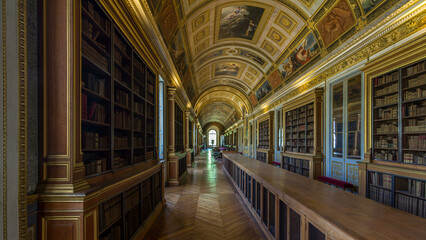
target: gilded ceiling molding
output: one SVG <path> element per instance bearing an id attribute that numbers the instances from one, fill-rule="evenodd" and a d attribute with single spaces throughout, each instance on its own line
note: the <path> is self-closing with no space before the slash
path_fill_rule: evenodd
<path id="1" fill-rule="evenodd" d="M 424 4 L 412 13 L 406 16 L 374 36 L 372 40 L 365 41 L 358 51 L 352 54 L 348 57 L 324 71 L 312 79 L 301 86 L 293 90 L 284 96 L 276 100 L 265 109 L 271 109 L 285 102 L 294 97 L 295 97 L 325 81 L 329 78 L 363 61 L 396 43 L 408 37 L 413 34 L 423 30 L 426 28 L 426 4 Z M 256 117 L 264 113 L 262 111 L 254 114 Z"/>
<path id="2" fill-rule="evenodd" d="M 8 134 L 7 129 L 7 73 L 7 50 L 6 39 L 7 27 L 6 4 L 6 0 L 2 0 L 2 60 L 3 64 L 2 68 L 3 72 L 3 113 L 2 111 L 3 117 L 3 152 L 3 180 L 2 178 L 3 184 L 3 204 L 2 208 L 3 214 L 3 239 L 7 239 L 7 138 Z"/>
<path id="3" fill-rule="evenodd" d="M 27 0 L 18 0 L 18 47 L 19 61 L 18 65 L 19 71 L 19 115 L 18 130 L 19 128 L 18 137 L 18 157 L 19 165 L 18 163 L 19 187 L 18 193 L 19 219 L 19 237 L 22 239 L 26 239 L 27 227 L 27 36 L 27 11 L 26 13 L 27 4 Z"/>

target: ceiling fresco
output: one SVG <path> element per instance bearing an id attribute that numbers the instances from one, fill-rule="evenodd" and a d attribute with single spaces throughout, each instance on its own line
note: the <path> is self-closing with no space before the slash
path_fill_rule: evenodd
<path id="1" fill-rule="evenodd" d="M 161 31 L 183 86 L 196 112 L 204 123 L 216 121 L 225 126 L 232 120 L 238 120 L 242 115 L 242 105 L 246 110 L 254 108 L 274 93 L 323 60 L 336 49 L 343 47 L 346 41 L 362 31 L 368 30 L 369 24 L 402 0 L 288 0 L 251 0 L 247 1 L 219 0 L 155 0 L 150 2 L 151 10 Z M 232 87 L 231 93 L 224 89 Z M 230 111 L 229 107 L 233 107 L 234 111 Z M 232 105 L 229 101 L 236 101 Z M 201 104 L 206 109 L 200 108 Z"/>

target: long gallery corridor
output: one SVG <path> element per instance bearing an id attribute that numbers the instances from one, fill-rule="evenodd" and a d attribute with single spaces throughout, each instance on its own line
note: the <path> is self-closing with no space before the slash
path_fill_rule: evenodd
<path id="1" fill-rule="evenodd" d="M 151 239 L 221 239 L 265 239 L 260 229 L 251 216 L 245 206 L 240 203 L 241 199 L 236 191 L 232 186 L 222 169 L 222 165 L 220 161 L 215 163 L 210 151 L 205 151 L 195 158 L 194 168 L 188 170 L 189 174 L 185 183 L 180 186 L 165 188 L 165 196 L 167 205 L 145 237 L 146 240 Z"/>

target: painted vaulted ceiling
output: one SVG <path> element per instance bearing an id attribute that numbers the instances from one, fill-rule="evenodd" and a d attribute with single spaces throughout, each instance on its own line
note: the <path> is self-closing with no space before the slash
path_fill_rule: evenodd
<path id="1" fill-rule="evenodd" d="M 147 1 L 159 27 L 186 92 L 199 118 L 202 125 L 217 121 L 227 128 L 274 93 L 323 60 L 335 50 L 344 46 L 347 40 L 368 29 L 370 23 L 382 16 L 399 2 L 403 2 L 408 0 L 259 0 L 234 1 L 229 0 L 151 0 Z"/>

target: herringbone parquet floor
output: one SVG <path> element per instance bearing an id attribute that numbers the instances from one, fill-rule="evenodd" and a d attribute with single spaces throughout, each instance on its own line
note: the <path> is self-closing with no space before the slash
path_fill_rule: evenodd
<path id="1" fill-rule="evenodd" d="M 195 158 L 195 168 L 190 169 L 185 183 L 180 186 L 166 188 L 165 193 L 167 205 L 145 237 L 145 240 L 164 239 L 180 239 L 184 240 L 195 239 L 208 239 L 217 240 L 231 239 L 235 240 L 240 239 L 264 239 L 262 232 L 250 215 L 247 209 L 242 205 L 241 200 L 238 194 L 233 188 L 224 173 L 220 162 L 214 163 L 209 153 L 203 153 Z"/>

